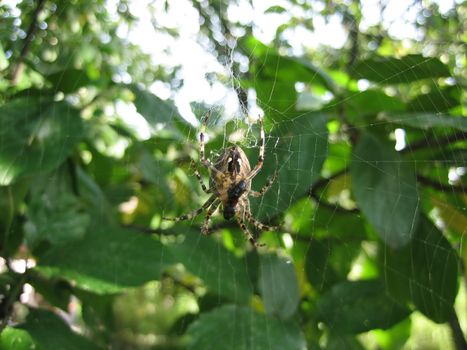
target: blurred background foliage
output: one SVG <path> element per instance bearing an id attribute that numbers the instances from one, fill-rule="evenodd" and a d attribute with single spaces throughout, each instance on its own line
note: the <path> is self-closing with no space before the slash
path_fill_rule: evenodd
<path id="1" fill-rule="evenodd" d="M 0 349 L 400 349 L 466 349 L 466 156 L 466 5 L 453 0 L 447 8 L 429 0 L 408 2 L 383 1 L 371 2 L 373 18 L 368 18 L 368 1 L 351 0 L 281 1 L 267 6 L 257 1 L 152 1 L 141 6 L 150 25 L 141 31 L 135 1 L 67 1 L 25 0 L 0 3 Z M 267 133 L 266 164 L 252 184 L 258 190 L 277 169 L 279 178 L 265 197 L 252 202 L 253 214 L 265 222 L 281 225 L 277 232 L 255 232 L 266 247 L 253 250 L 237 226 L 216 216 L 211 237 L 200 236 L 201 218 L 185 223 L 162 222 L 162 215 L 179 215 L 199 207 L 205 198 L 190 167 L 190 157 L 198 161 L 197 120 L 210 110 L 208 153 L 213 158 L 234 134 L 254 165 L 257 158 L 257 125 L 243 122 L 262 109 Z M 182 54 L 192 58 L 204 76 L 197 84 L 235 95 L 236 110 L 229 115 L 227 105 L 207 99 L 192 100 L 190 112 L 175 103 L 190 80 L 178 59 Z M 195 17 L 195 34 L 190 37 L 212 62 L 202 67 L 188 44 L 185 52 L 174 50 L 170 43 L 179 41 L 185 29 L 173 20 L 175 6 Z M 310 42 L 312 33 L 325 23 L 342 30 L 343 43 Z M 402 24 L 387 19 L 390 7 L 405 6 L 404 25 L 416 34 L 402 38 L 393 32 Z M 261 16 L 276 24 L 272 38 L 262 40 L 260 19 L 250 15 L 253 8 L 265 8 Z M 136 43 L 129 33 L 135 30 L 141 41 L 159 50 L 156 56 Z M 147 127 L 143 133 L 134 121 Z M 160 36 L 152 41 L 149 31 Z"/>

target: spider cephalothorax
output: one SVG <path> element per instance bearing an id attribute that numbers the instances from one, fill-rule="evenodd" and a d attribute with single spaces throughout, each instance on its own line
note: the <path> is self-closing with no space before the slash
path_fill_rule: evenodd
<path id="1" fill-rule="evenodd" d="M 250 211 L 249 195 L 257 197 L 261 196 L 269 189 L 276 177 L 276 173 L 259 192 L 251 190 L 251 181 L 261 169 L 264 161 L 265 135 L 261 118 L 259 121 L 261 141 L 258 162 L 252 171 L 248 158 L 242 149 L 238 146 L 232 146 L 223 150 L 220 156 L 214 164 L 205 158 L 204 143 L 204 130 L 207 117 L 203 120 L 203 129 L 200 134 L 200 160 L 202 164 L 210 170 L 210 187 L 206 188 L 199 173 L 195 168 L 195 174 L 204 192 L 211 194 L 211 196 L 202 207 L 188 214 L 175 218 L 166 218 L 164 219 L 177 221 L 184 220 L 188 220 L 200 214 L 202 211 L 207 209 L 206 219 L 202 227 L 202 234 L 208 234 L 210 221 L 212 215 L 219 206 L 222 206 L 224 218 L 228 220 L 235 217 L 240 227 L 252 244 L 258 247 L 257 243 L 246 226 L 244 222 L 245 217 L 249 223 L 261 230 L 273 230 L 277 228 L 262 224 L 253 217 Z M 192 161 L 193 168 L 197 166 Z"/>

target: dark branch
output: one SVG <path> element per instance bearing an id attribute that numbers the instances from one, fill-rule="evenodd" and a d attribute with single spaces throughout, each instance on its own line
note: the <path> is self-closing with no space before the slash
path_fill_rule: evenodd
<path id="1" fill-rule="evenodd" d="M 335 173 L 328 177 L 324 178 L 322 178 L 317 181 L 310 187 L 309 192 L 310 194 L 312 191 L 312 190 L 321 188 L 327 186 L 329 182 L 347 173 L 348 173 L 349 169 L 347 168 L 345 168 Z"/>
<path id="2" fill-rule="evenodd" d="M 46 0 L 37 0 L 37 6 L 33 13 L 31 22 L 28 29 L 24 44 L 19 57 L 16 65 L 13 70 L 11 80 L 13 85 L 15 84 L 22 67 L 25 58 L 29 51 L 32 40 L 37 29 L 37 20 L 40 12 Z"/>
<path id="3" fill-rule="evenodd" d="M 318 204 L 335 212 L 344 213 L 357 213 L 361 211 L 358 208 L 348 209 L 342 207 L 336 204 L 333 204 L 326 201 L 322 198 L 324 197 L 317 192 L 322 188 L 326 187 L 330 182 L 336 178 L 346 174 L 349 170 L 348 168 L 344 168 L 327 178 L 322 178 L 313 184 L 308 191 L 308 196 L 316 201 Z"/>
<path id="4" fill-rule="evenodd" d="M 13 282 L 9 286 L 9 291 L 0 302 L 0 333 L 7 325 L 13 311 L 13 306 L 16 301 L 18 301 L 23 290 L 23 287 L 26 281 L 29 274 L 29 270 L 27 270 L 22 274 L 16 274 Z"/>
<path id="5" fill-rule="evenodd" d="M 466 188 L 462 186 L 457 186 L 445 184 L 435 181 L 422 175 L 417 175 L 417 180 L 422 184 L 433 188 L 444 192 L 451 192 L 466 193 Z"/>
<path id="6" fill-rule="evenodd" d="M 344 213 L 348 214 L 349 213 L 358 213 L 361 211 L 357 208 L 349 209 L 347 209 L 337 204 L 333 204 L 326 201 L 320 195 L 315 192 L 317 191 L 311 191 L 309 195 L 309 196 L 317 202 L 319 206 L 321 206 L 335 212 Z"/>
<path id="7" fill-rule="evenodd" d="M 459 323 L 459 320 L 455 311 L 453 310 L 451 318 L 449 321 L 449 325 L 451 330 L 453 339 L 457 350 L 467 350 L 467 343 Z"/>
<path id="8" fill-rule="evenodd" d="M 425 139 L 415 142 L 409 145 L 400 151 L 401 154 L 403 154 L 415 151 L 421 149 L 429 148 L 434 146 L 438 147 L 442 146 L 461 141 L 467 141 L 467 132 L 461 131 L 449 135 L 445 137 Z"/>
<path id="9" fill-rule="evenodd" d="M 72 191 L 75 196 L 79 196 L 80 194 L 79 188 L 79 184 L 76 166 L 73 159 L 69 156 L 67 159 L 67 165 L 68 171 L 70 178 L 71 187 Z"/>
<path id="10" fill-rule="evenodd" d="M 352 69 L 358 58 L 359 50 L 359 30 L 358 28 L 359 24 L 355 16 L 349 13 L 348 15 L 349 17 L 349 38 L 351 45 L 351 49 L 350 47 L 347 69 L 348 72 Z"/>

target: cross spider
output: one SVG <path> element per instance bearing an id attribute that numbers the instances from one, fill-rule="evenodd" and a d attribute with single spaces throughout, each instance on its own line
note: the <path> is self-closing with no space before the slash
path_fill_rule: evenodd
<path id="1" fill-rule="evenodd" d="M 164 218 L 162 219 L 176 221 L 189 220 L 195 217 L 205 210 L 207 210 L 206 218 L 201 229 L 202 234 L 208 235 L 211 217 L 218 207 L 222 205 L 224 219 L 229 220 L 233 217 L 235 217 L 239 226 L 254 247 L 263 246 L 257 242 L 246 226 L 244 219 L 260 230 L 266 230 L 270 231 L 278 229 L 275 227 L 266 225 L 256 220 L 252 215 L 250 211 L 250 207 L 249 196 L 260 197 L 269 189 L 277 177 L 277 173 L 274 174 L 260 191 L 251 190 L 251 180 L 258 174 L 262 167 L 264 161 L 265 135 L 262 119 L 259 119 L 261 143 L 259 150 L 258 164 L 251 170 L 249 160 L 244 152 L 240 147 L 235 145 L 223 150 L 221 155 L 214 164 L 205 158 L 205 153 L 204 134 L 208 117 L 203 118 L 199 142 L 200 161 L 210 172 L 209 189 L 205 185 L 196 167 L 195 163 L 192 159 L 191 164 L 195 170 L 195 174 L 204 192 L 208 194 L 212 194 L 208 200 L 199 208 L 187 214 L 173 218 Z"/>

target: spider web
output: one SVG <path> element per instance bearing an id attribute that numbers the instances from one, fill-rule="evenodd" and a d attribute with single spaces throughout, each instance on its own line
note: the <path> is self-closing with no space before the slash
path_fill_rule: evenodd
<path id="1" fill-rule="evenodd" d="M 266 154 L 264 167 L 259 175 L 252 180 L 252 190 L 259 190 L 276 170 L 280 176 L 267 194 L 257 200 L 251 199 L 253 216 L 264 222 L 283 223 L 281 231 L 272 233 L 263 232 L 261 238 L 269 245 L 276 247 L 278 242 L 289 255 L 297 244 L 308 253 L 319 253 L 327 249 L 326 256 L 340 255 L 351 262 L 347 276 L 351 280 L 367 279 L 376 277 L 365 264 L 371 264 L 367 257 L 374 256 L 377 245 L 364 239 L 358 250 L 352 241 L 360 232 L 345 232 L 343 237 L 334 237 L 332 232 L 338 228 L 344 231 L 342 212 L 356 210 L 357 204 L 350 194 L 352 179 L 347 171 L 328 181 L 319 181 L 342 171 L 346 166 L 335 168 L 328 157 L 334 157 L 336 162 L 346 158 L 342 163 L 349 163 L 351 159 L 333 138 L 340 135 L 329 131 L 335 125 L 325 120 L 321 125 L 319 113 L 308 112 L 317 104 L 332 113 L 342 106 L 354 105 L 354 117 L 366 109 L 359 103 L 363 97 L 372 92 L 372 85 L 366 80 L 359 80 L 359 90 L 342 101 L 331 103 L 330 91 L 320 91 L 299 81 L 292 88 L 291 95 L 298 94 L 298 100 L 278 101 L 275 92 L 282 84 L 280 72 L 276 71 L 272 78 L 269 93 L 259 93 L 252 88 L 245 90 L 248 94 L 248 110 L 239 105 L 235 113 L 229 115 L 221 103 L 208 107 L 209 120 L 207 129 L 208 141 L 206 147 L 208 158 L 213 162 L 230 143 L 239 144 L 247 153 L 252 167 L 256 164 L 260 140 L 256 120 L 258 116 L 264 118 L 266 127 Z M 417 312 L 411 316 L 413 324 L 411 338 L 405 346 L 410 347 L 433 342 L 440 344 L 450 342 L 448 326 L 436 326 Z M 358 133 L 373 128 L 393 127 L 394 137 L 391 147 L 402 154 L 412 145 L 405 137 L 404 123 L 399 127 L 391 120 L 380 118 L 350 126 Z M 402 159 L 388 159 L 384 157 L 371 161 L 361 158 L 361 154 L 354 154 L 353 162 L 372 167 L 379 173 L 392 176 L 388 170 L 395 166 L 399 167 L 402 174 L 405 170 Z M 244 42 L 236 42 L 231 51 L 230 61 L 227 66 L 232 94 L 244 87 L 241 76 L 233 71 L 235 49 Z M 409 285 L 427 288 L 405 271 L 393 270 L 390 247 L 385 249 L 383 265 L 388 270 L 402 275 Z M 414 155 L 409 161 L 414 169 L 451 162 L 441 152 L 436 160 Z M 451 134 L 452 130 L 432 135 L 424 131 L 421 139 L 434 148 L 442 147 L 444 138 Z M 415 193 L 417 197 L 416 213 L 421 211 L 421 193 L 415 182 L 402 179 L 400 185 Z M 450 253 L 443 244 L 415 234 L 413 244 L 422 246 L 435 244 L 437 249 Z M 419 75 L 416 63 L 401 71 L 396 71 L 386 79 L 390 81 L 411 72 Z M 194 189 L 193 205 L 186 208 L 187 212 L 201 205 L 206 199 L 199 189 Z M 214 228 L 230 227 L 218 213 L 213 219 Z M 422 338 L 420 331 L 424 326 L 433 329 L 432 337 L 428 342 Z M 387 187 L 387 191 L 398 196 L 401 203 L 414 198 Z M 430 217 L 442 228 L 447 227 L 437 212 L 429 212 Z M 466 170 L 455 166 L 450 169 L 449 178 L 454 179 Z M 190 135 L 185 141 L 193 146 L 193 153 L 197 153 L 197 135 Z M 327 246 L 325 242 L 326 230 L 340 243 Z M 360 336 L 361 340 L 375 341 L 377 331 Z M 308 196 L 313 184 L 319 184 L 319 190 L 311 201 Z M 257 58 L 253 52 L 259 47 L 249 47 L 250 54 L 247 58 L 251 65 Z M 267 65 L 268 59 L 276 60 L 276 53 L 265 52 L 262 57 Z M 462 296 L 466 292 L 462 289 L 457 298 L 456 308 L 463 309 Z M 264 79 L 260 66 L 254 74 L 253 81 Z M 407 231 L 412 231 L 419 214 L 409 213 L 412 217 L 412 225 Z M 325 263 L 320 269 L 336 269 L 325 257 Z M 203 221 L 202 215 L 188 224 L 195 226 Z M 447 174 L 438 174 L 438 181 L 445 184 Z M 388 69 L 398 70 L 391 62 L 387 62 Z M 289 232 L 299 233 L 305 236 L 299 238 Z M 209 175 L 202 170 L 206 184 Z M 232 235 L 244 236 L 238 229 Z M 376 227 L 365 228 L 375 234 Z M 436 110 L 435 114 L 442 115 L 445 110 Z M 233 240 L 241 245 L 242 237 Z M 325 142 L 324 148 L 319 146 L 320 140 Z M 380 100 L 391 95 L 374 97 Z M 200 112 L 194 113 L 199 117 L 205 113 Z M 429 58 L 417 64 L 423 65 Z M 318 99 L 312 95 L 318 91 Z M 379 190 L 369 186 L 367 190 Z M 193 175 L 191 171 L 187 171 L 187 176 Z M 461 210 L 465 211 L 464 205 L 460 204 Z M 171 202 L 163 211 L 171 207 Z M 387 26 L 398 27 L 392 23 Z M 398 214 L 388 212 L 389 216 Z M 363 220 L 361 214 L 357 221 Z M 322 227 L 326 219 L 328 224 Z M 277 61 L 278 70 L 281 62 Z M 432 110 L 421 110 L 428 113 Z M 367 69 L 375 69 L 369 65 Z"/>

